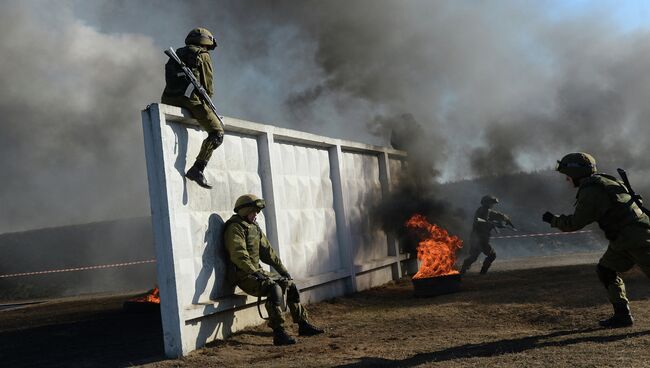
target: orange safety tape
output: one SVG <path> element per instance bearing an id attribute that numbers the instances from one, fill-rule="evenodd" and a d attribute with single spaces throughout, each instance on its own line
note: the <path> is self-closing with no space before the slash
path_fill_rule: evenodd
<path id="1" fill-rule="evenodd" d="M 0 278 L 4 278 L 35 275 L 68 272 L 87 270 L 100 269 L 119 267 L 141 264 L 151 263 L 155 263 L 157 261 L 154 259 L 152 260 L 147 260 L 122 263 L 103 265 L 89 266 L 74 268 L 53 270 L 39 271 L 20 273 L 0 275 Z"/>
<path id="2" fill-rule="evenodd" d="M 507 236 L 503 236 L 491 237 L 491 239 L 502 239 L 515 238 L 538 237 L 552 236 L 565 235 L 570 235 L 577 234 L 590 233 L 593 231 L 589 230 L 582 230 L 584 231 L 564 232 L 547 233 L 529 234 L 515 235 Z"/>

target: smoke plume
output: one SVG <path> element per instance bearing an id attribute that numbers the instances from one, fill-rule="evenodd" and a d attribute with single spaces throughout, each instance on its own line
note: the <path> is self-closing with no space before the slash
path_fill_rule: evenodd
<path id="1" fill-rule="evenodd" d="M 0 46 L 3 51 L 0 67 L 2 127 L 0 160 L 6 178 L 0 184 L 3 207 L 0 232 L 49 225 L 141 215 L 148 212 L 139 110 L 158 100 L 163 83 L 163 47 L 180 46 L 188 30 L 200 25 L 213 31 L 220 46 L 212 53 L 215 66 L 216 105 L 224 115 L 376 144 L 394 143 L 411 154 L 411 178 L 422 184 L 548 168 L 565 153 L 580 150 L 591 152 L 602 162 L 635 170 L 632 174 L 641 188 L 649 184 L 641 173 L 648 171 L 648 145 L 641 138 L 649 134 L 650 104 L 650 34 L 643 30 L 623 30 L 602 5 L 586 6 L 581 13 L 562 17 L 547 10 L 545 2 L 509 1 L 490 2 L 409 0 L 301 1 L 193 1 L 74 1 L 62 2 L 7 1 L 0 4 Z"/>
<path id="2" fill-rule="evenodd" d="M 0 219 L 0 232 L 13 231 L 36 227 L 86 222 L 99 219 L 134 216 L 145 212 L 147 204 L 146 177 L 144 170 L 141 127 L 138 123 L 139 113 L 162 86 L 156 66 L 158 50 L 149 38 L 133 34 L 103 34 L 75 19 L 66 7 L 58 8 L 51 2 L 47 8 L 24 2 L 3 2 L 0 6 L 0 47 L 2 54 L 0 65 L 0 111 L 2 115 L 0 142 L 0 164 L 4 177 L 0 184 L 0 200 L 3 204 Z"/>

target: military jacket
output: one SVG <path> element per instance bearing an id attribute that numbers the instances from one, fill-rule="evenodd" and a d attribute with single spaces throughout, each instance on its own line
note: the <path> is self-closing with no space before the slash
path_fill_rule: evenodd
<path id="1" fill-rule="evenodd" d="M 224 238 L 225 247 L 230 261 L 235 269 L 236 279 L 241 279 L 257 271 L 262 271 L 260 264 L 261 261 L 272 266 L 276 271 L 282 275 L 288 274 L 287 270 L 276 253 L 265 235 L 257 223 L 250 223 L 238 215 L 233 215 L 226 223 L 225 227 Z"/>
<path id="2" fill-rule="evenodd" d="M 213 68 L 211 58 L 207 49 L 203 47 L 192 45 L 188 45 L 175 51 L 179 57 L 193 73 L 194 75 L 204 88 L 211 98 L 214 92 L 213 87 Z M 191 84 L 184 75 L 181 68 L 170 58 L 165 67 L 165 72 L 166 86 L 163 92 L 163 97 L 175 97 L 184 96 L 194 103 L 198 104 L 202 102 L 197 94 L 194 90 L 188 97 L 188 93 L 191 89 Z"/>
<path id="3" fill-rule="evenodd" d="M 631 197 L 624 185 L 614 177 L 603 174 L 595 174 L 581 181 L 577 194 L 574 215 L 561 215 L 552 219 L 551 225 L 563 231 L 576 231 L 593 222 L 597 222 L 609 240 L 622 246 L 633 246 L 633 243 L 639 243 L 650 242 L 650 218 L 633 202 Z"/>
<path id="4" fill-rule="evenodd" d="M 506 221 L 510 221 L 508 216 L 500 212 L 492 210 L 487 207 L 481 206 L 476 211 L 474 216 L 474 220 L 472 230 L 472 235 L 478 240 L 488 240 L 491 234 L 491 230 L 495 227 L 494 222 Z"/>

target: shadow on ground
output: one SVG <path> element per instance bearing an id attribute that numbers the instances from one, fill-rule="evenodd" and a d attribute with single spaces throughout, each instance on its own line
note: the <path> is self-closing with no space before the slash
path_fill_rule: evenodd
<path id="1" fill-rule="evenodd" d="M 373 357 L 362 357 L 359 362 L 336 366 L 340 368 L 367 367 L 413 367 L 427 363 L 436 362 L 452 361 L 458 359 L 480 357 L 491 357 L 504 354 L 519 353 L 534 349 L 556 346 L 563 347 L 587 342 L 604 343 L 650 335 L 650 330 L 626 333 L 622 332 L 618 334 L 602 335 L 574 336 L 582 334 L 588 334 L 603 329 L 595 328 L 587 329 L 559 331 L 551 333 L 512 339 L 505 339 L 491 342 L 475 344 L 466 344 L 432 352 L 417 354 L 404 360 L 395 360 Z M 560 340 L 545 341 L 549 339 L 556 339 Z"/>

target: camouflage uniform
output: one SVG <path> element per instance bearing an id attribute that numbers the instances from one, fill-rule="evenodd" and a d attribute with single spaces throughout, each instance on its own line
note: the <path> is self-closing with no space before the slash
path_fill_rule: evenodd
<path id="1" fill-rule="evenodd" d="M 470 245 L 469 254 L 464 261 L 460 271 L 463 275 L 478 258 L 481 253 L 485 254 L 486 256 L 480 272 L 481 274 L 485 274 L 496 257 L 496 253 L 490 243 L 491 231 L 495 228 L 495 224 L 500 222 L 511 223 L 510 218 L 506 215 L 497 211 L 490 209 L 489 206 L 483 205 L 476 210 L 473 223 L 472 231 L 470 237 Z"/>
<path id="2" fill-rule="evenodd" d="M 647 215 L 634 203 L 622 183 L 612 176 L 601 174 L 595 174 L 581 181 L 576 198 L 575 211 L 573 215 L 562 215 L 555 217 L 551 220 L 551 225 L 563 231 L 577 231 L 596 220 L 610 242 L 605 253 L 599 261 L 599 276 L 606 284 L 609 300 L 613 303 L 628 303 L 623 281 L 616 273 L 628 271 L 636 263 L 646 275 L 650 276 L 650 221 Z"/>
<path id="3" fill-rule="evenodd" d="M 300 303 L 298 290 L 294 282 L 289 280 L 285 283 L 279 281 L 285 277 L 290 277 L 287 270 L 271 246 L 267 238 L 257 223 L 250 223 L 237 213 L 226 222 L 224 239 L 226 249 L 233 267 L 229 272 L 229 279 L 247 293 L 254 296 L 268 296 L 275 283 L 279 283 L 283 290 L 287 292 L 287 303 L 294 323 L 306 321 L 308 316 L 306 310 Z M 280 307 L 273 302 L 270 298 L 266 298 L 265 307 L 269 315 L 268 326 L 274 329 L 283 327 L 284 321 Z M 261 269 L 260 261 L 270 265 L 278 272 L 280 276 L 272 274 Z M 252 276 L 256 272 L 262 272 L 268 279 L 259 280 Z"/>
<path id="4" fill-rule="evenodd" d="M 614 315 L 608 319 L 599 321 L 601 325 L 607 327 L 625 327 L 633 324 L 633 319 L 630 313 L 624 283 L 617 273 L 629 271 L 635 263 L 650 278 L 650 219 L 635 202 L 622 182 L 610 175 L 596 173 L 596 161 L 591 155 L 584 153 L 570 153 L 558 162 L 558 171 L 570 177 L 577 189 L 574 214 L 556 216 L 547 211 L 543 216 L 543 220 L 563 231 L 575 231 L 583 228 L 590 223 L 597 222 L 609 241 L 608 248 L 599 261 L 596 271 L 600 280 L 606 288 L 608 297 L 614 308 Z"/>
<path id="5" fill-rule="evenodd" d="M 210 188 L 203 176 L 203 171 L 211 157 L 213 151 L 223 143 L 224 131 L 223 126 L 207 103 L 203 102 L 195 91 L 192 84 L 187 80 L 179 66 L 171 58 L 165 66 L 165 73 L 166 85 L 161 98 L 161 103 L 187 108 L 203 129 L 208 133 L 208 137 L 204 140 L 193 167 L 192 172 L 188 171 L 187 177 L 205 187 Z M 178 57 L 193 73 L 211 98 L 214 92 L 213 83 L 213 68 L 209 51 L 217 46 L 212 36 L 206 29 L 198 28 L 191 32 L 186 39 L 186 46 L 176 50 Z M 200 173 L 201 178 L 195 178 Z"/>

